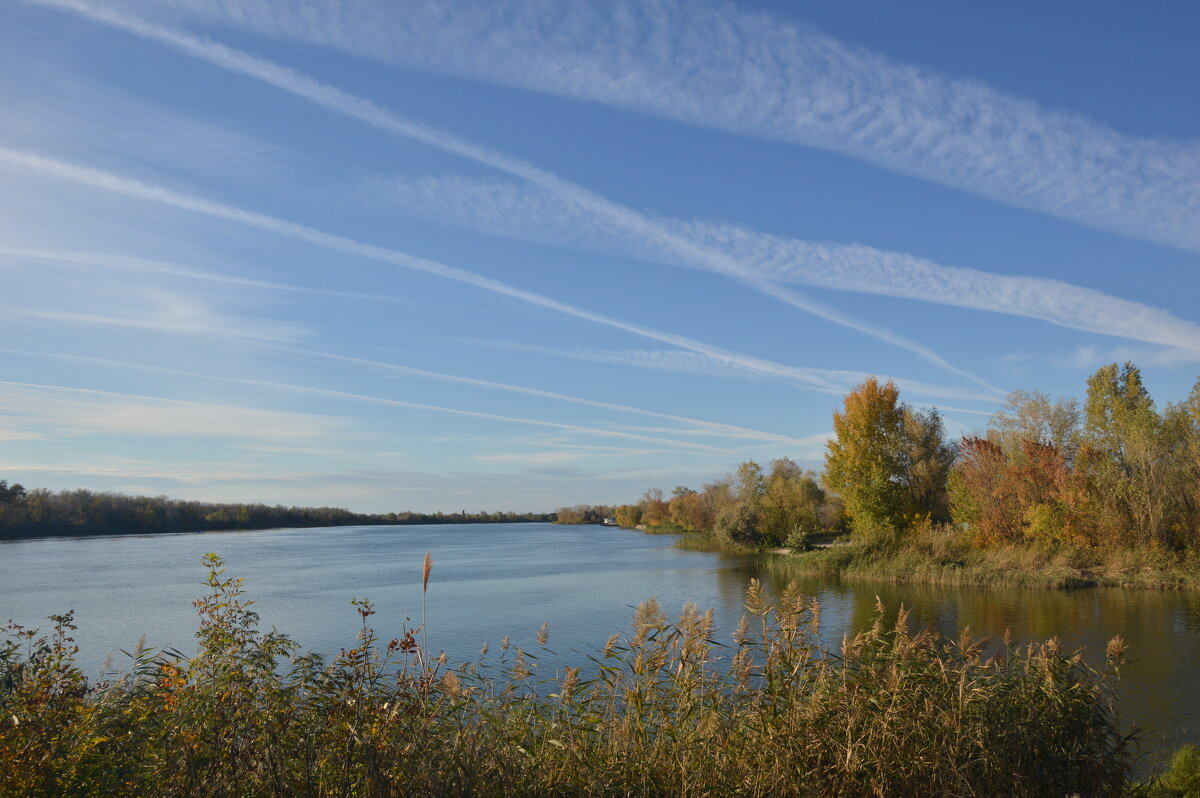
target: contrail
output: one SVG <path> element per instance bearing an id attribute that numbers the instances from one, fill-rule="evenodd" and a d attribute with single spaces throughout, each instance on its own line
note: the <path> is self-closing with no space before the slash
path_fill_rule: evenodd
<path id="1" fill-rule="evenodd" d="M 943 264 L 902 252 L 882 250 L 863 245 L 807 241 L 758 232 L 738 225 L 712 220 L 686 221 L 661 217 L 658 223 L 710 248 L 725 251 L 755 274 L 764 286 L 794 284 L 922 301 L 1025 317 L 1073 329 L 1152 343 L 1200 354 L 1200 325 L 1160 308 L 1056 279 L 1016 274 L 1001 274 Z M 550 192 L 515 181 L 445 177 L 369 179 L 362 188 L 371 198 L 380 198 L 413 215 L 515 239 L 600 252 L 685 268 L 705 268 L 704 264 L 648 242 L 630 240 L 579 206 L 563 202 Z"/>
<path id="2" fill-rule="evenodd" d="M 330 249 L 394 265 L 466 284 L 577 318 L 704 354 L 717 359 L 780 376 L 792 377 L 815 389 L 837 392 L 837 388 L 812 370 L 780 364 L 756 357 L 730 352 L 689 338 L 610 318 L 450 265 L 329 233 L 255 212 L 241 209 L 95 169 L 8 148 L 0 147 L 0 160 L 59 178 L 105 190 L 240 223 Z"/>
<path id="3" fill-rule="evenodd" d="M 1174 141 L 1128 135 L 1081 114 L 1051 109 L 980 83 L 884 56 L 774 14 L 746 11 L 728 3 L 697 0 L 559 0 L 550 4 L 517 0 L 463 0 L 450 4 L 428 0 L 410 0 L 400 12 L 390 0 L 360 0 L 351 7 L 313 0 L 164 3 L 125 2 L 122 6 L 154 10 L 172 18 L 227 26 L 337 48 L 362 57 L 651 114 L 702 127 L 832 151 L 888 169 L 1097 228 L 1200 253 L 1200 145 L 1194 138 Z M 117 14 L 68 0 L 45 0 L 44 4 L 98 17 Z"/>
<path id="4" fill-rule="evenodd" d="M 35 259 L 167 275 L 212 282 L 296 293 L 343 298 L 408 303 L 405 298 L 388 295 L 299 286 L 292 284 L 248 278 L 217 272 L 195 269 L 164 262 L 107 253 L 17 248 L 0 244 L 0 255 L 18 259 Z"/>
<path id="5" fill-rule="evenodd" d="M 398 364 L 280 345 L 269 345 L 268 348 L 310 357 L 378 369 L 430 379 L 518 393 L 599 408 L 669 420 L 692 425 L 695 429 L 677 431 L 683 433 L 797 444 L 804 443 L 801 439 L 775 433 L 645 409 L 623 404 L 591 399 L 529 387 L 431 371 Z"/>
<path id="6" fill-rule="evenodd" d="M 654 411 L 633 406 L 590 399 L 528 387 L 438 372 L 392 363 L 274 344 L 263 344 L 259 347 L 306 357 L 405 374 L 423 378 L 518 393 L 599 408 L 669 420 L 692 425 L 693 429 L 672 431 L 681 434 L 696 434 L 717 437 L 726 437 L 803 445 L 806 441 L 790 436 L 727 424 Z M 20 355 L 99 364 L 128 369 L 209 379 L 226 379 L 177 369 L 88 356 L 5 348 L 0 348 L 0 352 Z"/>
<path id="7" fill-rule="evenodd" d="M 678 350 L 598 350 L 562 349 L 495 339 L 484 340 L 466 337 L 437 336 L 442 339 L 484 348 L 540 354 L 563 358 L 621 366 L 726 379 L 759 380 L 780 379 L 789 384 L 785 378 L 739 368 L 726 362 L 713 360 L 697 353 Z M 899 377 L 884 377 L 895 382 L 902 391 L 922 396 L 994 402 L 993 397 L 975 392 L 969 388 L 958 388 Z M 839 387 L 838 395 L 846 394 L 872 374 L 866 372 L 828 369 L 820 369 L 820 375 Z"/>
<path id="8" fill-rule="evenodd" d="M 651 442 L 659 444 L 714 453 L 731 454 L 731 450 L 713 446 L 612 430 L 534 419 L 452 408 L 354 393 L 245 378 L 225 377 L 158 367 L 141 367 L 145 370 L 273 389 L 289 392 L 391 407 L 398 407 L 458 416 L 508 422 L 549 428 L 603 437 L 613 437 Z M 221 407 L 206 403 L 59 385 L 0 380 L 0 385 L 117 398 L 149 400 L 166 403 L 202 407 Z M 114 365 L 120 361 L 108 361 Z"/>
<path id="9" fill-rule="evenodd" d="M 764 292 L 792 306 L 909 351 L 1001 395 L 1004 391 L 951 364 L 925 347 L 898 334 L 852 318 L 791 291 L 780 292 L 759 281 L 740 264 L 719 251 L 704 248 L 660 226 L 642 214 L 520 159 L 462 140 L 453 134 L 408 120 L 364 98 L 351 95 L 288 68 L 217 43 L 110 9 L 71 0 L 28 0 L 41 5 L 70 11 L 167 45 L 218 66 L 261 81 L 340 114 L 355 118 L 368 124 L 478 162 L 541 185 L 606 216 L 632 234 L 650 238 L 686 257 L 701 260 L 712 270 L 740 280 L 745 285 Z"/>

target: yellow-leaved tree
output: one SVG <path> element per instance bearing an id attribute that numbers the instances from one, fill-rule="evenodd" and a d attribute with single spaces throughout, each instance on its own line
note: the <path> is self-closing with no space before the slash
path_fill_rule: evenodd
<path id="1" fill-rule="evenodd" d="M 842 498 L 853 529 L 857 534 L 899 529 L 921 519 L 943 520 L 947 515 L 946 481 L 955 457 L 955 448 L 945 441 L 942 421 L 936 410 L 918 411 L 899 401 L 899 391 L 891 380 L 882 384 L 873 376 L 845 395 L 843 412 L 833 414 L 835 439 L 828 442 L 825 464 L 825 484 Z"/>

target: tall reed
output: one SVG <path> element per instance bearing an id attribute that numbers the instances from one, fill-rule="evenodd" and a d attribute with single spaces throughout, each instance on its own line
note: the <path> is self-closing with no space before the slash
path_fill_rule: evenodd
<path id="1" fill-rule="evenodd" d="M 141 651 L 128 672 L 90 685 L 75 666 L 71 615 L 58 616 L 48 637 L 11 625 L 0 649 L 0 793 L 7 795 L 321 796 L 462 795 L 1118 795 L 1129 786 L 1131 740 L 1119 732 L 1113 691 L 1125 653 L 1119 639 L 1110 644 L 1107 669 L 1098 673 L 1053 640 L 1033 645 L 988 647 L 965 632 L 955 640 L 909 628 L 906 612 L 889 626 L 880 605 L 873 626 L 831 647 L 821 643 L 821 607 L 792 587 L 773 600 L 756 580 L 747 588 L 746 615 L 731 638 L 717 639 L 712 614 L 689 604 L 672 620 L 652 598 L 638 607 L 630 631 L 612 636 L 584 667 L 549 667 L 551 630 L 539 629 L 536 652 L 501 646 L 498 658 L 452 665 L 426 648 L 420 626 L 384 642 L 371 627 L 372 603 L 355 600 L 361 624 L 356 644 L 327 662 L 274 631 L 263 633 L 240 580 L 225 576 L 221 559 L 208 555 L 208 593 L 195 602 L 200 618 L 197 655 Z M 431 564 L 427 559 L 421 580 L 424 595 Z"/>

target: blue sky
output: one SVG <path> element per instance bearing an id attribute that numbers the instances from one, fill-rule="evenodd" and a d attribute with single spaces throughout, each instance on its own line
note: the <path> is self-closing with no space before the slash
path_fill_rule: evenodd
<path id="1" fill-rule="evenodd" d="M 841 394 L 870 374 L 896 379 L 907 402 L 940 408 L 953 435 L 981 430 L 1010 389 L 1081 396 L 1087 375 L 1108 361 L 1134 359 L 1160 404 L 1185 397 L 1200 370 L 1200 104 L 1195 102 L 1200 8 L 1194 4 L 930 3 L 478 2 L 318 2 L 314 0 L 0 0 L 0 478 L 54 488 L 84 487 L 218 500 L 342 505 L 361 510 L 551 509 L 564 504 L 630 502 L 649 486 L 700 485 L 747 459 L 787 457 L 818 468 Z"/>

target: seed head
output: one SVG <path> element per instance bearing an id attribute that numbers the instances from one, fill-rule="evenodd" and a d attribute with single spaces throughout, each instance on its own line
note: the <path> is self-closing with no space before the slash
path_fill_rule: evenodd
<path id="1" fill-rule="evenodd" d="M 433 561 L 429 552 L 426 552 L 423 567 L 423 575 L 422 590 L 424 594 L 426 592 L 431 570 L 432 569 Z"/>

